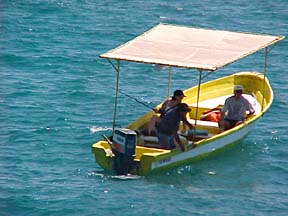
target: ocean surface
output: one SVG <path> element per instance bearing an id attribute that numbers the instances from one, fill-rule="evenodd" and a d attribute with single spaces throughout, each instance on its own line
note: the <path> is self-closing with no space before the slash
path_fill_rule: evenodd
<path id="1" fill-rule="evenodd" d="M 95 162 L 94 156 L 91 152 L 91 145 L 101 138 L 101 134 L 108 133 L 112 125 L 114 95 L 115 71 L 107 60 L 99 58 L 99 55 L 133 38 L 160 23 L 166 23 L 225 30 L 288 36 L 288 0 L 237 0 L 231 1 L 204 0 L 200 1 L 184 0 L 103 0 L 1 0 L 0 5 L 0 194 L 0 216 L 9 216 L 118 215 L 156 216 L 169 215 L 193 215 L 286 216 L 288 212 L 288 80 L 287 66 L 288 60 L 288 44 L 286 39 L 275 46 L 269 53 L 267 74 L 274 91 L 274 101 L 269 110 L 241 144 L 187 165 L 148 176 L 131 179 L 120 179 L 104 171 Z M 157 70 L 150 65 L 122 62 L 121 67 L 120 87 L 123 92 L 151 106 L 155 106 L 166 98 L 167 70 Z M 149 110 L 146 107 L 127 97 L 120 95 L 118 119 L 117 123 L 123 127 Z M 264 52 L 260 52 L 211 74 L 210 78 L 247 70 L 263 71 Z M 185 89 L 197 83 L 198 71 L 172 68 L 172 89 Z"/>

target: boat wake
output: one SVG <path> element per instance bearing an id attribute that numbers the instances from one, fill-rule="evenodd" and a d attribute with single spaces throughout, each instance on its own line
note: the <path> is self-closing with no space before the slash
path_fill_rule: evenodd
<path id="1" fill-rule="evenodd" d="M 99 127 L 93 126 L 89 128 L 90 132 L 93 133 L 94 133 L 102 131 L 111 131 L 112 129 L 113 128 L 105 127 Z"/>
<path id="2" fill-rule="evenodd" d="M 126 174 L 128 175 L 117 175 L 111 176 L 112 179 L 121 180 L 134 180 L 139 179 L 142 177 L 138 175 Z"/>
<path id="3" fill-rule="evenodd" d="M 109 172 L 101 171 L 93 171 L 88 173 L 89 176 L 95 176 L 106 179 L 111 179 L 124 181 L 127 180 L 136 180 L 142 178 L 142 176 L 129 174 L 125 175 L 114 175 Z"/>

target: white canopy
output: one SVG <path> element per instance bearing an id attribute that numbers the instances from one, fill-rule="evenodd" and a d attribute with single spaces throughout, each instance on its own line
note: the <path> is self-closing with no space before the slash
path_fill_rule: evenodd
<path id="1" fill-rule="evenodd" d="M 260 50 L 268 46 L 278 42 L 285 37 L 279 36 L 262 35 L 256 34 L 232 32 L 226 31 L 203 29 L 165 24 L 160 24 L 132 40 L 99 56 L 104 58 L 129 61 L 163 65 L 186 68 L 192 68 L 213 71 L 226 65 Z"/>

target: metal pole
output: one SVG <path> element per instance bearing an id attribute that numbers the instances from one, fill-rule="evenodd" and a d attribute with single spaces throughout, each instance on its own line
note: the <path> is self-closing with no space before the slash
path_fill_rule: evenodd
<path id="1" fill-rule="evenodd" d="M 265 50 L 264 64 L 263 71 L 264 79 L 263 81 L 262 94 L 261 110 L 263 112 L 264 103 L 264 99 L 265 85 L 266 87 L 265 82 L 266 76 L 266 72 L 268 57 L 268 47 L 266 47 Z"/>
<path id="2" fill-rule="evenodd" d="M 171 80 L 171 66 L 169 66 L 168 79 L 167 94 L 167 98 L 171 97 L 170 96 L 170 92 Z"/>
<path id="3" fill-rule="evenodd" d="M 195 124 L 196 126 L 198 112 L 198 108 L 200 93 L 200 89 L 202 78 L 202 71 L 200 68 L 199 71 L 200 72 L 199 74 L 198 89 L 197 96 L 196 109 L 196 113 Z"/>
<path id="4" fill-rule="evenodd" d="M 200 93 L 200 89 L 202 78 L 202 69 L 199 69 L 200 74 L 199 72 L 198 88 L 197 91 L 198 89 L 197 95 L 196 110 L 195 122 L 195 126 L 193 132 L 193 144 L 195 140 L 196 129 L 197 121 L 198 112 L 198 108 Z"/>
<path id="5" fill-rule="evenodd" d="M 113 135 L 114 133 L 116 122 L 117 110 L 118 94 L 119 85 L 120 71 L 120 62 L 121 61 L 117 60 L 117 67 L 115 68 L 117 75 L 116 86 L 115 91 L 114 106 L 114 115 L 113 120 L 112 131 Z"/>

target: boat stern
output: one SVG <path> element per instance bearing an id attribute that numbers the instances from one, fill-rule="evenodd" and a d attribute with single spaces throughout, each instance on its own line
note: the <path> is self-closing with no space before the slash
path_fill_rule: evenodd
<path id="1" fill-rule="evenodd" d="M 137 167 L 137 171 L 136 169 L 137 174 L 142 176 L 146 175 L 154 170 L 153 163 L 154 163 L 168 156 L 171 151 L 171 150 L 160 149 L 156 148 L 147 147 L 137 146 L 136 149 L 136 156 L 135 161 L 138 161 L 139 165 Z"/>
<path id="2" fill-rule="evenodd" d="M 94 154 L 96 162 L 104 169 L 107 170 L 113 170 L 113 159 L 114 155 L 111 148 L 108 143 L 109 142 L 105 141 L 102 140 L 92 145 L 92 153 Z"/>

